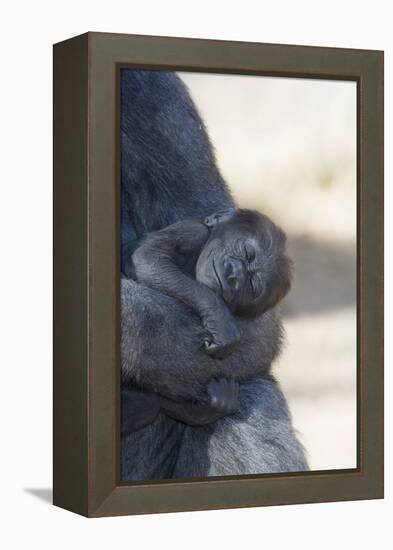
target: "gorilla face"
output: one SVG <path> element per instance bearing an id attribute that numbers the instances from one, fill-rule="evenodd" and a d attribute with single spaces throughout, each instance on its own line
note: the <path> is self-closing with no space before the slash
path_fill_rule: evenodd
<path id="1" fill-rule="evenodd" d="M 255 211 L 240 209 L 232 209 L 215 213 L 208 217 L 204 222 L 211 231 L 210 237 L 203 248 L 196 265 L 196 279 L 210 288 L 222 297 L 232 311 L 240 315 L 256 317 L 272 307 L 288 292 L 291 282 L 291 262 L 285 255 L 285 235 L 269 218 Z"/>

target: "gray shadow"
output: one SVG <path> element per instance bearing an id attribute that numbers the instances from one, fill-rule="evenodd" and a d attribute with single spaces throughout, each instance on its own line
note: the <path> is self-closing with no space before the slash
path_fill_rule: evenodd
<path id="1" fill-rule="evenodd" d="M 354 307 L 356 303 L 356 251 L 355 244 L 330 241 L 320 241 L 308 235 L 304 235 L 294 238 L 289 238 L 287 246 L 288 254 L 294 262 L 294 278 L 292 288 L 282 304 L 282 314 L 288 317 L 315 314 L 347 307 Z"/>
<path id="2" fill-rule="evenodd" d="M 49 488 L 24 488 L 24 491 L 49 504 L 53 504 L 53 490 Z"/>

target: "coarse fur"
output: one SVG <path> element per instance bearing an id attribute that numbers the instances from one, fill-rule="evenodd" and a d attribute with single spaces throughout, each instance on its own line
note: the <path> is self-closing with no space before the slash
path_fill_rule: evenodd
<path id="1" fill-rule="evenodd" d="M 282 338 L 282 326 L 276 310 L 272 309 L 257 319 L 238 318 L 242 336 L 241 341 L 223 360 L 207 354 L 201 345 L 203 330 L 198 316 L 179 301 L 158 291 L 131 280 L 121 279 L 122 314 L 121 323 L 121 342 L 122 374 L 124 383 L 132 382 L 142 389 L 160 394 L 175 400 L 204 399 L 209 379 L 230 376 L 241 383 L 267 372 L 279 352 Z"/>
<path id="2" fill-rule="evenodd" d="M 168 416 L 159 408 L 150 408 L 149 421 L 137 431 L 122 431 L 122 480 L 138 480 L 307 470 L 307 465 L 303 451 L 293 431 L 286 402 L 277 384 L 268 373 L 272 362 L 280 351 L 282 332 L 280 319 L 274 307 L 258 318 L 239 318 L 242 339 L 227 357 L 219 359 L 207 354 L 200 344 L 202 336 L 200 319 L 187 305 L 161 292 L 127 278 L 127 260 L 147 232 L 156 231 L 178 221 L 203 218 L 220 209 L 235 208 L 234 202 L 216 166 L 213 151 L 201 119 L 184 85 L 173 72 L 121 70 L 121 263 L 124 277 L 121 282 L 121 307 L 122 419 L 127 418 L 127 411 L 133 407 L 134 400 L 126 398 L 127 392 L 140 391 L 156 405 L 157 395 L 180 403 L 206 399 L 206 389 L 212 378 L 224 378 L 229 375 L 241 383 L 238 412 L 203 426 L 192 426 Z M 253 373 L 258 377 L 250 382 Z"/>
<path id="3" fill-rule="evenodd" d="M 234 207 L 234 202 L 222 177 L 217 169 L 212 148 L 203 123 L 184 85 L 175 73 L 159 71 L 143 71 L 123 69 L 121 74 L 121 261 L 123 274 L 126 262 L 136 248 L 141 236 L 186 219 L 202 219 L 207 215 L 220 209 Z"/>
<path id="4" fill-rule="evenodd" d="M 272 221 L 256 210 L 232 209 L 209 216 L 202 222 L 190 220 L 178 222 L 156 232 L 148 233 L 130 259 L 135 280 L 178 299 L 188 306 L 199 316 L 205 331 L 203 345 L 208 353 L 223 357 L 240 341 L 241 333 L 234 315 L 252 318 L 260 316 L 279 302 L 289 290 L 291 278 L 291 263 L 285 252 L 285 235 Z"/>

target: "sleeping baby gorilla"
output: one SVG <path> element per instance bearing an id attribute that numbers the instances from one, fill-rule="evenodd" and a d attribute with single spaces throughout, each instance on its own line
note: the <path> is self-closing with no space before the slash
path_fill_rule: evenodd
<path id="1" fill-rule="evenodd" d="M 239 323 L 235 316 L 253 318 L 258 317 L 278 303 L 290 289 L 291 263 L 285 254 L 285 234 L 265 216 L 255 211 L 231 208 L 211 214 L 203 222 L 191 221 L 182 221 L 147 235 L 133 254 L 128 269 L 137 281 L 179 300 L 191 308 L 201 319 L 201 345 L 209 355 L 219 358 L 228 355 L 241 338 Z M 228 371 L 228 378 L 212 379 L 206 389 L 206 399 L 199 402 L 188 402 L 178 403 L 163 397 L 157 397 L 157 407 L 173 418 L 191 425 L 204 425 L 237 410 L 238 382 L 231 377 L 232 373 Z M 135 415 L 128 415 L 128 430 L 140 428 L 141 422 L 136 410 Z M 267 368 L 261 364 L 261 371 L 243 372 L 242 379 L 246 380 L 264 373 Z"/>

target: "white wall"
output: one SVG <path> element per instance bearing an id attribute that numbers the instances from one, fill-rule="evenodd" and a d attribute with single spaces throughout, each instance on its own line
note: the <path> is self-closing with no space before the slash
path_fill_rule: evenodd
<path id="1" fill-rule="evenodd" d="M 89 30 L 348 47 L 386 49 L 386 98 L 392 97 L 392 49 L 390 3 L 379 0 L 365 4 L 353 1 L 264 1 L 220 2 L 148 1 L 128 2 L 117 0 L 109 2 L 72 0 L 49 3 L 38 0 L 3 4 L 1 23 L 1 91 L 0 114 L 2 142 L 0 214 L 2 263 L 1 274 L 1 359 L 2 378 L 0 403 L 3 440 L 1 455 L 1 519 L 0 540 L 3 548 L 52 548 L 61 549 L 93 547 L 99 549 L 126 547 L 133 548 L 292 548 L 312 549 L 390 547 L 391 543 L 391 426 L 392 409 L 390 399 L 387 403 L 387 499 L 383 501 L 329 504 L 90 520 L 83 519 L 49 505 L 28 491 L 49 488 L 51 484 L 51 105 L 51 43 Z M 391 104 L 387 108 L 387 161 L 386 182 L 391 183 Z M 387 316 L 387 367 L 392 364 L 390 335 L 392 330 L 390 312 Z M 387 243 L 387 284 L 392 280 L 390 239 Z M 387 368 L 386 383 L 391 398 L 391 374 Z M 392 192 L 389 184 L 385 199 L 392 204 Z M 392 210 L 385 216 L 390 233 Z M 389 287 L 387 297 L 391 305 L 391 291 Z"/>

